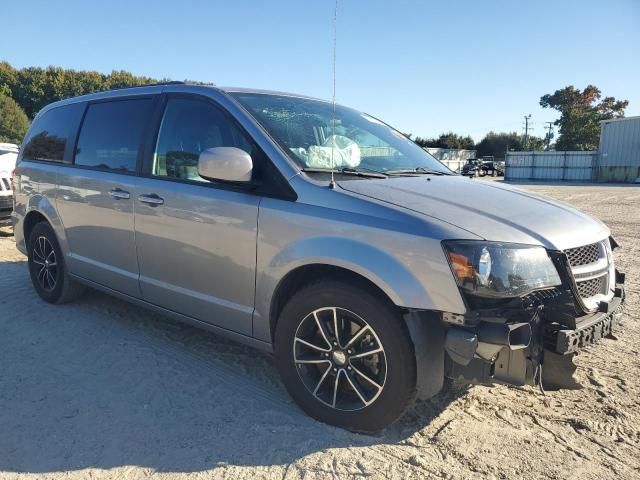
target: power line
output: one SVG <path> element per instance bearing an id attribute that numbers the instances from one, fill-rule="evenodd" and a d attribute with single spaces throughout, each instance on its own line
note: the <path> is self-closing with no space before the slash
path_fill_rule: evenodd
<path id="1" fill-rule="evenodd" d="M 548 125 L 544 128 L 548 131 L 545 138 L 546 142 L 546 147 L 547 151 L 550 147 L 550 144 L 552 139 L 554 135 L 553 128 L 553 126 L 555 122 L 549 121 L 547 122 L 543 122 Z"/>

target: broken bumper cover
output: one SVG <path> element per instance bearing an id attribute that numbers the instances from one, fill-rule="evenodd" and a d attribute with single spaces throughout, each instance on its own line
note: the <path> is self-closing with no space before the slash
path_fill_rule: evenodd
<path id="1" fill-rule="evenodd" d="M 611 336 L 613 332 L 620 324 L 624 307 L 625 296 L 623 287 L 619 286 L 616 292 L 616 296 L 612 300 L 606 304 L 606 311 L 597 312 L 587 316 L 576 323 L 576 329 L 565 329 L 557 324 L 551 324 L 546 326 L 544 343 L 546 349 L 559 354 L 567 354 L 576 352 L 581 349 L 592 344 L 596 343 L 603 338 Z"/>
<path id="2" fill-rule="evenodd" d="M 518 385 L 531 384 L 541 381 L 538 373 L 545 358 L 544 352 L 566 358 L 583 348 L 598 342 L 603 338 L 610 336 L 621 323 L 622 314 L 625 297 L 623 288 L 624 276 L 618 273 L 615 295 L 609 302 L 601 302 L 599 311 L 578 316 L 570 292 L 542 295 L 537 295 L 538 303 L 509 308 L 501 311 L 485 311 L 478 315 L 476 325 L 455 326 L 449 318 L 444 347 L 447 352 L 445 370 L 448 377 L 467 380 L 476 383 L 489 383 L 495 380 Z M 509 333 L 515 327 L 527 324 L 530 328 L 529 342 L 523 335 L 517 342 L 511 334 L 501 337 L 508 340 L 484 338 L 482 334 L 482 326 L 490 321 L 494 327 L 498 318 L 503 321 L 502 327 L 510 326 Z"/>

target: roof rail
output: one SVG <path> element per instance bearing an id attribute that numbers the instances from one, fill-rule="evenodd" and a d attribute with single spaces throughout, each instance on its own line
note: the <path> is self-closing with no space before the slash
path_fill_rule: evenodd
<path id="1" fill-rule="evenodd" d="M 185 82 L 181 81 L 168 81 L 164 82 L 150 83 L 137 85 L 117 87 L 115 87 L 108 90 L 114 90 L 134 88 L 148 87 L 157 86 L 176 85 L 181 84 L 185 84 Z"/>

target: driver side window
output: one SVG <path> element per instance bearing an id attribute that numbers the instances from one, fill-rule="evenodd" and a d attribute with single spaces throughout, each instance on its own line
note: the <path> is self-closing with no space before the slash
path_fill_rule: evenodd
<path id="1" fill-rule="evenodd" d="M 199 176 L 197 166 L 200 153 L 207 149 L 217 147 L 237 147 L 252 155 L 252 144 L 245 135 L 229 118 L 223 111 L 208 102 L 186 98 L 169 98 L 165 110 L 161 124 L 154 155 L 152 172 L 154 176 L 196 181 L 208 182 L 209 181 Z"/>

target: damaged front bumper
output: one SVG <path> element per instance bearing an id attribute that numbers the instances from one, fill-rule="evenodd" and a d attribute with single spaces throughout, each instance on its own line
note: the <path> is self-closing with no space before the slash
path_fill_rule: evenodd
<path id="1" fill-rule="evenodd" d="M 554 357 L 553 368 L 558 368 L 557 357 L 568 356 L 606 337 L 610 337 L 620 324 L 625 299 L 624 286 L 624 275 L 617 273 L 615 294 L 609 302 L 601 302 L 597 312 L 584 313 L 578 309 L 571 290 L 555 289 L 543 290 L 519 299 L 512 299 L 508 304 L 475 310 L 464 316 L 442 316 L 447 327 L 444 342 L 445 356 L 445 376 L 475 383 L 490 383 L 496 381 L 519 385 L 541 383 L 546 354 L 550 368 Z"/>
<path id="2" fill-rule="evenodd" d="M 621 321 L 625 297 L 624 288 L 619 287 L 617 294 L 613 299 L 602 306 L 603 310 L 580 318 L 576 323 L 576 327 L 572 329 L 565 328 L 562 324 L 551 322 L 545 325 L 545 333 L 544 343 L 545 349 L 562 355 L 573 353 L 606 337 L 611 337 L 614 331 L 619 325 Z"/>

